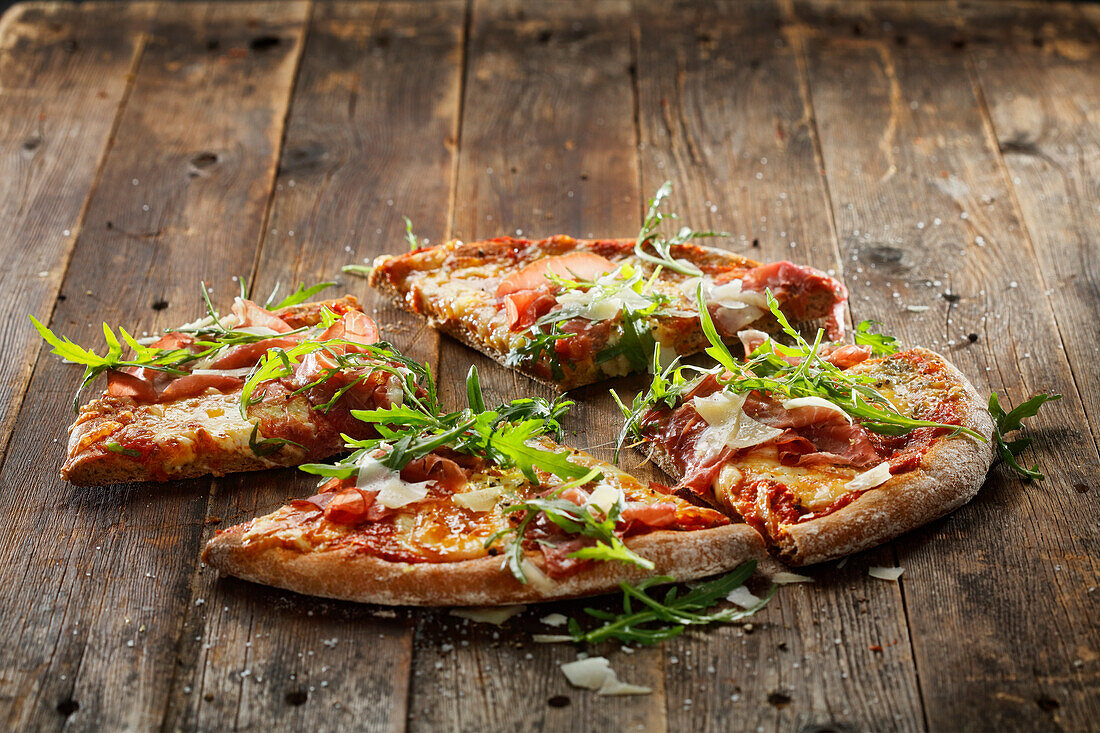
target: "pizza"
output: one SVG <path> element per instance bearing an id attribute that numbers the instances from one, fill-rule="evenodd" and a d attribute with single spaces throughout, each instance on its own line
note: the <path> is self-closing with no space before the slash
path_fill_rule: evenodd
<path id="1" fill-rule="evenodd" d="M 325 477 L 314 496 L 291 502 L 268 515 L 217 533 L 204 549 L 204 561 L 224 573 L 289 590 L 332 598 L 384 604 L 445 605 L 499 605 L 588 595 L 615 590 L 621 582 L 635 582 L 655 574 L 686 581 L 728 570 L 750 559 L 767 559 L 764 543 L 755 531 L 714 509 L 698 506 L 577 450 L 564 448 L 553 439 L 561 431 L 556 419 L 567 404 L 521 399 L 489 411 L 476 398 L 468 410 L 443 415 L 430 398 L 390 409 L 356 413 L 360 419 L 386 425 L 383 438 L 350 442 L 353 453 L 336 464 L 302 466 Z"/>
<path id="2" fill-rule="evenodd" d="M 656 376 L 648 394 L 639 396 L 631 407 L 622 406 L 628 422 L 624 435 L 637 437 L 658 465 L 676 480 L 677 494 L 720 510 L 754 528 L 779 560 L 797 566 L 838 558 L 878 544 L 950 512 L 971 499 L 981 486 L 993 460 L 994 424 L 987 406 L 967 379 L 942 356 L 923 348 L 898 349 L 891 339 L 872 334 L 861 324 L 855 345 L 808 343 L 790 328 L 791 347 L 759 332 L 742 332 L 749 358 L 737 362 L 705 323 L 713 338 L 710 352 L 720 363 L 710 370 L 674 368 Z"/>
<path id="3" fill-rule="evenodd" d="M 764 293 L 770 291 L 786 315 L 796 322 L 824 319 L 831 340 L 842 339 L 847 291 L 839 281 L 815 269 L 785 261 L 763 264 L 723 250 L 699 245 L 693 240 L 718 234 L 681 228 L 672 238 L 659 235 L 660 203 L 670 190 L 665 185 L 651 203 L 643 228 L 636 239 L 584 240 L 561 235 L 539 240 L 504 237 L 468 243 L 454 241 L 375 259 L 368 276 L 370 285 L 388 295 L 398 306 L 427 318 L 430 324 L 491 357 L 538 380 L 564 390 L 610 378 L 650 370 L 654 343 L 660 343 L 666 356 L 695 354 L 708 344 L 699 326 L 699 294 L 709 301 L 713 319 L 723 338 L 735 340 L 737 331 L 747 328 L 771 329 L 776 326 Z"/>
<path id="4" fill-rule="evenodd" d="M 104 357 L 55 335 L 35 320 L 37 328 L 59 356 L 86 365 L 84 385 L 105 373 L 107 386 L 101 395 L 81 407 L 69 431 L 68 454 L 60 472 L 63 479 L 78 485 L 178 479 L 295 465 L 328 457 L 345 449 L 342 433 L 363 438 L 373 429 L 352 417 L 352 410 L 400 405 L 407 392 L 415 392 L 422 366 L 405 358 L 380 340 L 377 325 L 363 313 L 354 296 L 318 302 L 302 302 L 306 289 L 268 309 L 244 297 L 236 298 L 229 314 L 221 316 L 211 306 L 207 317 L 141 343 L 120 328 L 121 340 L 110 327 L 103 326 L 110 349 Z M 133 354 L 124 358 L 122 340 Z"/>

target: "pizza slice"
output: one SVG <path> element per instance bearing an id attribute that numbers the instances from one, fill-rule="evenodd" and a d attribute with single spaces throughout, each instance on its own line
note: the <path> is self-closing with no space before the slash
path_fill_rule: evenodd
<path id="1" fill-rule="evenodd" d="M 82 389 L 102 374 L 108 384 L 101 396 L 80 407 L 70 431 L 67 458 L 61 469 L 61 477 L 79 486 L 150 480 L 161 481 L 293 465 L 328 457 L 345 449 L 342 432 L 358 438 L 373 435 L 373 428 L 351 417 L 351 410 L 391 407 L 415 392 L 424 369 L 379 340 L 379 330 L 352 296 L 320 302 L 304 302 L 321 287 L 300 290 L 280 303 L 267 308 L 241 296 L 234 301 L 230 315 L 220 315 L 207 300 L 208 316 L 142 343 L 120 328 L 117 334 L 104 323 L 108 352 L 101 356 L 57 336 L 35 319 L 35 326 L 59 357 L 86 366 Z M 123 342 L 131 350 L 129 357 L 123 354 Z"/>
<path id="2" fill-rule="evenodd" d="M 847 291 L 840 282 L 817 270 L 787 262 L 762 264 L 723 250 L 697 245 L 694 240 L 716 234 L 683 228 L 673 237 L 665 238 L 656 231 L 664 217 L 658 209 L 669 189 L 666 184 L 653 201 L 641 233 L 635 240 L 578 240 L 564 235 L 535 240 L 506 237 L 471 243 L 456 241 L 375 259 L 369 274 L 369 283 L 389 295 L 399 306 L 428 318 L 429 323 L 500 362 L 563 390 L 648 369 L 655 341 L 666 355 L 688 355 L 702 350 L 708 344 L 699 326 L 698 292 L 704 293 L 720 336 L 735 341 L 737 331 L 748 328 L 774 329 L 775 322 L 763 294 L 769 288 L 788 317 L 796 322 L 825 318 L 831 339 L 842 338 Z"/>
<path id="3" fill-rule="evenodd" d="M 627 418 L 624 435 L 640 438 L 657 464 L 677 481 L 677 493 L 716 507 L 756 528 L 779 560 L 796 565 L 817 563 L 872 547 L 954 510 L 972 498 L 983 483 L 992 461 L 993 421 L 978 393 L 962 374 L 942 356 L 921 347 L 898 351 L 893 339 L 872 333 L 861 323 L 854 345 L 809 343 L 785 322 L 773 301 L 772 308 L 794 346 L 785 345 L 759 332 L 743 332 L 748 358 L 738 362 L 722 344 L 705 314 L 702 321 L 712 343 L 708 351 L 720 364 L 709 370 L 672 366 L 655 376 L 650 390 L 622 409 Z"/>
<path id="4" fill-rule="evenodd" d="M 746 525 L 732 522 L 721 512 L 689 503 L 586 454 L 560 446 L 558 417 L 570 402 L 521 399 L 488 411 L 482 403 L 475 369 L 468 382 L 470 408 L 443 415 L 429 387 L 427 398 L 387 409 L 353 412 L 356 417 L 377 428 L 380 438 L 352 442 L 353 453 L 334 465 L 303 465 L 302 469 L 325 477 L 314 497 L 291 502 L 271 514 L 217 533 L 204 549 L 204 561 L 223 573 L 302 593 L 362 602 L 421 605 L 497 605 L 599 594 L 659 573 L 684 581 L 732 569 L 748 559 L 768 557 L 760 536 Z"/>

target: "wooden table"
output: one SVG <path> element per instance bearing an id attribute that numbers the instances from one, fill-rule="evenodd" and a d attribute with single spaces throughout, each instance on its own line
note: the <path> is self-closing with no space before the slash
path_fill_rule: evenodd
<path id="1" fill-rule="evenodd" d="M 1099 728 L 1100 646 L 1097 621 L 1100 398 L 1100 8 L 1084 5 L 775 2 L 693 5 L 619 0 L 546 4 L 445 0 L 395 3 L 30 4 L 14 7 L 0 22 L 0 298 L 5 358 L 0 363 L 0 519 L 0 719 L 9 729 L 604 730 L 808 731 Z M 878 319 L 906 342 L 942 349 L 979 385 L 1016 402 L 1041 389 L 1065 394 L 1034 422 L 1036 443 L 1027 455 L 1049 478 L 1027 484 L 997 467 L 976 500 L 953 515 L 876 550 L 811 571 L 815 584 L 785 587 L 751 627 L 712 628 L 644 650 L 603 649 L 624 679 L 654 688 L 650 697 L 602 698 L 570 687 L 556 668 L 576 650 L 529 641 L 545 612 L 578 613 L 582 603 L 534 608 L 502 628 L 464 623 L 444 612 L 368 607 L 311 599 L 217 577 L 197 559 L 210 533 L 309 492 L 312 478 L 289 471 L 151 485 L 74 488 L 57 479 L 78 371 L 47 355 L 25 318 L 31 312 L 80 342 L 100 344 L 100 321 L 150 332 L 194 317 L 202 279 L 224 303 L 244 275 L 259 291 L 332 277 L 373 306 L 388 338 L 437 369 L 449 404 L 462 398 L 460 378 L 476 362 L 493 399 L 547 392 L 385 305 L 339 267 L 403 248 L 403 215 L 431 241 L 510 234 L 633 235 L 646 198 L 666 178 L 676 183 L 674 206 L 691 224 L 734 232 L 726 246 L 757 259 L 796 259 L 839 274 L 850 285 L 853 317 Z M 601 384 L 580 391 L 569 424 L 572 441 L 607 457 L 619 418 Z M 869 565 L 904 566 L 899 584 L 868 578 Z"/>

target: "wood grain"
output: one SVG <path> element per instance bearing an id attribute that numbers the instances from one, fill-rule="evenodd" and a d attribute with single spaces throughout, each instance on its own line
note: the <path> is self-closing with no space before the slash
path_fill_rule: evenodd
<path id="1" fill-rule="evenodd" d="M 0 19 L 0 126 L 0 228 L 4 233 L 4 266 L 0 271 L 0 338 L 7 357 L 0 362 L 0 457 L 4 453 L 41 343 L 26 319 L 28 312 L 48 323 L 75 240 L 83 223 L 86 205 L 108 143 L 116 115 L 128 89 L 128 78 L 144 44 L 143 32 L 151 16 L 152 4 L 132 4 L 123 9 L 96 6 L 79 9 L 59 2 L 16 6 Z"/>
<path id="2" fill-rule="evenodd" d="M 759 1 L 751 6 L 678 4 L 670 14 L 663 3 L 646 4 L 639 13 L 638 76 L 642 179 L 646 191 L 670 175 L 676 187 L 671 207 L 695 227 L 729 231 L 731 238 L 714 241 L 744 255 L 765 261 L 788 259 L 834 272 L 840 271 L 824 184 L 816 158 L 813 113 L 800 76 L 797 55 L 783 34 L 783 18 L 773 3 Z M 912 730 L 922 728 L 921 711 L 900 589 L 866 577 L 866 566 L 893 564 L 890 550 L 876 550 L 853 557 L 842 571 L 834 563 L 813 572 L 815 585 L 784 588 L 748 628 L 713 629 L 667 643 L 667 685 L 671 729 L 725 730 L 732 719 L 743 729 L 837 729 Z"/>
<path id="3" fill-rule="evenodd" d="M 95 342 L 100 320 L 151 331 L 191 318 L 201 307 L 196 285 L 203 278 L 214 284 L 214 299 L 232 295 L 228 273 L 247 271 L 252 262 L 268 198 L 305 17 L 305 4 L 168 5 L 160 7 L 94 196 L 52 321 L 54 328 L 84 342 Z M 11 729 L 63 726 L 147 729 L 160 724 L 175 666 L 175 653 L 203 529 L 208 481 L 85 488 L 65 486 L 56 477 L 64 443 L 55 443 L 72 416 L 67 403 L 79 376 L 74 368 L 47 357 L 40 359 L 1 474 L 0 516 L 8 529 L 2 540 L 2 650 L 6 725 Z M 215 176 L 194 175 L 195 168 L 213 154 L 221 161 Z M 250 47 L 256 37 L 279 36 L 281 44 Z"/>
<path id="4" fill-rule="evenodd" d="M 1014 404 L 1037 390 L 1050 389 L 1067 395 L 1034 421 L 1036 450 L 1049 479 L 1041 485 L 1024 484 L 997 467 L 973 504 L 895 543 L 905 574 L 902 584 L 927 721 L 929 728 L 1041 729 L 1050 727 L 1085 728 L 1096 711 L 1094 659 L 1097 637 L 1088 590 L 1096 581 L 1096 494 L 1075 491 L 1075 483 L 1095 484 L 1097 457 L 1027 235 L 1017 215 L 996 148 L 992 147 L 962 50 L 953 41 L 956 25 L 943 6 L 846 4 L 824 7 L 798 4 L 798 11 L 829 188 L 857 315 L 888 322 L 907 343 L 923 343 L 944 352 L 983 389 L 993 388 Z M 852 124 L 852 109 L 860 109 L 860 125 Z M 930 307 L 912 314 L 909 305 Z"/>
<path id="5" fill-rule="evenodd" d="M 386 337 L 408 354 L 435 362 L 435 335 L 413 319 L 382 303 L 360 278 L 340 276 L 340 265 L 403 249 L 403 213 L 413 218 L 419 234 L 437 240 L 446 235 L 454 140 L 457 129 L 464 5 L 452 3 L 322 4 L 315 6 L 295 92 L 270 215 L 255 278 L 257 293 L 268 293 L 278 281 L 289 293 L 299 282 L 340 281 L 330 292 L 353 292 L 378 321 Z M 244 729 L 279 726 L 380 731 L 404 728 L 414 628 L 407 612 L 355 604 L 320 601 L 231 579 L 218 580 L 207 570 L 196 578 L 191 625 L 182 656 L 188 671 L 178 677 L 169 719 L 171 728 L 214 728 L 227 719 Z M 208 510 L 209 532 L 269 512 L 289 499 L 311 495 L 317 478 L 287 470 L 219 479 Z"/>
<path id="6" fill-rule="evenodd" d="M 1059 8 L 1006 6 L 997 10 L 970 5 L 962 7 L 966 23 L 961 30 L 967 40 L 971 69 L 989 114 L 989 133 L 1007 170 L 1011 193 L 1039 263 L 1042 284 L 1053 305 L 1059 335 L 1074 373 L 1076 387 L 1093 427 L 1100 416 L 1100 383 L 1087 377 L 1096 358 L 1100 316 L 1100 264 L 1096 257 L 1100 231 L 1100 137 L 1096 110 L 1100 109 L 1100 32 L 1074 12 Z"/>
<path id="7" fill-rule="evenodd" d="M 476 2 L 472 14 L 454 221 L 454 235 L 467 240 L 503 235 L 539 237 L 562 232 L 576 236 L 632 236 L 640 222 L 632 96 L 629 4 L 615 0 L 584 5 Z M 529 640 L 541 617 L 555 610 L 580 616 L 583 602 L 534 608 L 502 629 L 453 619 L 440 612 L 424 616 L 419 626 L 410 726 L 414 730 L 564 730 L 665 729 L 660 649 L 629 655 L 611 651 L 610 658 L 624 679 L 655 688 L 654 695 L 637 698 L 602 698 L 570 687 L 556 666 L 576 659 L 575 650 L 567 645 L 539 645 Z M 478 365 L 488 402 L 526 396 L 551 396 L 551 391 L 447 338 L 441 342 L 440 372 L 448 405 L 465 403 L 463 379 L 471 363 Z M 580 447 L 604 446 L 592 452 L 610 458 L 608 442 L 620 423 L 603 384 L 576 391 L 577 406 L 568 419 L 566 440 Z"/>

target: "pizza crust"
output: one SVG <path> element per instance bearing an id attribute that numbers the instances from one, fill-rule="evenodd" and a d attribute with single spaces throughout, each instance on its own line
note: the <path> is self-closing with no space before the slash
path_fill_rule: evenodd
<path id="1" fill-rule="evenodd" d="M 891 478 L 880 486 L 869 490 L 841 509 L 819 518 L 783 527 L 783 535 L 772 540 L 771 550 L 781 562 L 796 566 L 810 565 L 836 559 L 876 546 L 945 515 L 971 500 L 983 484 L 994 458 L 992 442 L 993 420 L 977 390 L 957 368 L 938 354 L 922 349 L 943 362 L 950 377 L 965 393 L 960 423 L 987 438 L 984 443 L 963 435 L 939 440 L 930 447 L 915 470 Z M 683 477 L 671 456 L 662 446 L 647 442 L 645 449 L 647 456 L 668 475 L 679 481 Z M 732 509 L 714 506 L 728 514 Z"/>
<path id="2" fill-rule="evenodd" d="M 533 582 L 522 584 L 503 568 L 500 556 L 448 563 L 412 563 L 392 562 L 351 550 L 301 552 L 278 545 L 245 546 L 241 538 L 247 524 L 231 528 L 209 540 L 202 559 L 223 574 L 300 593 L 342 600 L 390 605 L 452 606 L 457 605 L 489 606 L 572 598 L 615 591 L 621 581 L 634 583 L 654 575 L 669 575 L 681 582 L 729 571 L 751 558 L 759 562 L 758 568 L 769 575 L 781 568 L 769 557 L 761 537 L 745 524 L 736 524 L 695 531 L 659 531 L 626 539 L 627 546 L 656 564 L 653 571 L 620 563 L 595 563 L 571 576 L 545 584 Z M 541 557 L 534 552 L 527 556 L 541 568 Z"/>
<path id="3" fill-rule="evenodd" d="M 784 528 L 784 536 L 777 538 L 778 558 L 791 565 L 808 565 L 835 559 L 875 546 L 943 516 L 972 500 L 982 485 L 993 461 L 993 420 L 978 392 L 960 371 L 943 358 L 952 378 L 965 390 L 966 396 L 961 424 L 977 432 L 988 440 L 984 443 L 963 435 L 938 440 L 928 450 L 915 470 L 893 477 L 882 485 L 863 494 L 847 506 L 826 516 Z"/>

